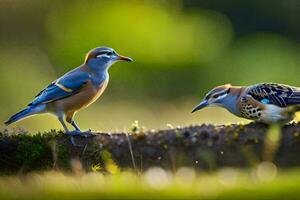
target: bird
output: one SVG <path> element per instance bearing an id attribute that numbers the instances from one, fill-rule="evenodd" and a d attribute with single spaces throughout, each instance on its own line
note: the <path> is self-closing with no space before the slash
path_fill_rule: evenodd
<path id="1" fill-rule="evenodd" d="M 50 84 L 36 95 L 34 99 L 26 108 L 12 116 L 4 123 L 8 125 L 34 115 L 38 114 L 47 113 L 54 114 L 62 125 L 66 133 L 71 136 L 79 135 L 84 136 L 92 135 L 91 130 L 86 131 L 82 131 L 76 123 L 73 118 L 76 112 L 87 107 L 98 99 L 107 87 L 109 80 L 109 75 L 108 70 L 113 64 L 119 61 L 134 61 L 131 58 L 119 55 L 115 50 L 109 47 L 98 47 L 91 50 L 87 53 L 83 63 L 78 67 L 68 72 Z M 75 130 L 70 131 L 66 125 L 65 121 L 73 126 Z"/>
<path id="2" fill-rule="evenodd" d="M 236 116 L 266 124 L 287 123 L 293 120 L 296 112 L 300 110 L 300 88 L 288 85 L 276 83 L 260 83 L 249 86 L 233 86 L 230 84 L 221 85 L 214 88 L 206 94 L 205 98 L 191 111 L 193 113 L 205 107 L 212 106 L 223 107 Z"/>

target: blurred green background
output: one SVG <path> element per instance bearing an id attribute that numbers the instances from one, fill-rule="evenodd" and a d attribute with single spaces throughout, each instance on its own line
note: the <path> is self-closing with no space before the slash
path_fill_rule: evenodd
<path id="1" fill-rule="evenodd" d="M 300 2 L 296 0 L 247 0 L 243 1 L 193 0 L 104 0 L 90 1 L 76 0 L 72 1 L 44 0 L 0 0 L 0 66 L 1 112 L 0 121 L 5 121 L 8 117 L 26 106 L 40 90 L 52 81 L 83 62 L 86 52 L 92 48 L 103 45 L 112 47 L 121 54 L 132 57 L 135 63 L 119 63 L 110 68 L 110 84 L 103 96 L 93 105 L 77 114 L 76 119 L 83 129 L 89 128 L 105 131 L 126 131 L 134 120 L 139 120 L 141 125 L 151 128 L 164 128 L 168 123 L 174 126 L 201 123 L 222 123 L 244 121 L 219 108 L 209 108 L 192 115 L 190 111 L 203 97 L 208 90 L 217 85 L 227 83 L 238 85 L 245 85 L 270 81 L 300 86 L 300 23 Z M 25 120 L 11 127 L 21 127 L 30 131 L 42 131 L 54 128 L 62 129 L 55 117 L 42 115 Z"/>

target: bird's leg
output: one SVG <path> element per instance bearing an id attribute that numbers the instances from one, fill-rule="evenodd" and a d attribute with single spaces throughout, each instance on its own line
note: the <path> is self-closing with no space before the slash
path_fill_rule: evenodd
<path id="1" fill-rule="evenodd" d="M 64 121 L 62 116 L 58 116 L 58 119 L 62 125 L 66 133 L 70 131 L 69 130 L 66 125 Z"/>
<path id="2" fill-rule="evenodd" d="M 74 120 L 72 118 L 71 120 L 67 120 L 71 122 L 68 122 L 76 129 L 73 131 L 69 132 L 69 134 L 74 136 L 75 135 L 83 136 L 84 137 L 88 137 L 93 135 L 94 134 L 90 131 L 92 130 L 85 131 L 81 131 L 81 130 Z"/>
<path id="3" fill-rule="evenodd" d="M 69 131 L 68 134 L 74 136 L 80 136 L 87 137 L 93 135 L 91 131 L 92 130 L 85 131 L 81 131 L 81 130 L 74 120 L 73 121 L 74 112 L 67 112 L 66 115 L 66 121 L 72 125 L 75 129 L 74 131 Z"/>
<path id="4" fill-rule="evenodd" d="M 82 132 L 78 125 L 76 124 L 74 120 L 73 121 L 72 119 L 71 124 L 75 129 L 76 130 Z"/>
<path id="5" fill-rule="evenodd" d="M 66 134 L 68 135 L 70 132 L 65 123 L 63 119 L 63 116 L 58 116 L 58 119 L 62 125 L 64 129 Z M 71 136 L 70 141 L 71 139 L 71 143 L 73 146 L 77 146 L 72 135 Z"/>

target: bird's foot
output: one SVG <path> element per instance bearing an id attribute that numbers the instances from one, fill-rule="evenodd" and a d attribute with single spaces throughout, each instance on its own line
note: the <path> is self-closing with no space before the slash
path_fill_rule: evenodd
<path id="1" fill-rule="evenodd" d="M 66 132 L 67 135 L 72 136 L 81 136 L 86 138 L 92 136 L 96 135 L 89 129 L 90 130 L 84 131 L 77 130 Z"/>
<path id="2" fill-rule="evenodd" d="M 72 137 L 70 137 L 71 143 L 74 147 L 84 147 L 81 145 L 76 144 L 74 137 L 75 136 L 79 136 L 84 137 L 86 138 L 91 136 L 95 136 L 95 135 L 90 129 L 86 131 L 75 130 L 73 131 L 69 131 L 65 133 L 70 136 Z"/>

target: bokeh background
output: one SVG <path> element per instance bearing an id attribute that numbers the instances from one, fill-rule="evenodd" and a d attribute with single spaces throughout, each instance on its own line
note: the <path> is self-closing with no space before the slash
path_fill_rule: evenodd
<path id="1" fill-rule="evenodd" d="M 191 109 L 200 101 L 208 90 L 217 85 L 228 83 L 239 85 L 245 85 L 268 81 L 277 82 L 300 86 L 300 0 L 246 0 L 242 1 L 196 0 L 101 0 L 90 1 L 78 0 L 70 1 L 48 0 L 0 0 L 0 84 L 1 96 L 0 100 L 1 110 L 0 121 L 5 121 L 8 117 L 26 106 L 40 90 L 52 81 L 83 62 L 86 53 L 89 49 L 103 45 L 112 47 L 118 52 L 134 59 L 135 63 L 119 63 L 110 68 L 110 83 L 105 93 L 96 103 L 76 115 L 76 120 L 83 129 L 89 128 L 105 131 L 123 131 L 128 129 L 134 120 L 138 120 L 142 126 L 149 128 L 165 128 L 167 123 L 174 126 L 201 123 L 224 123 L 245 121 L 231 115 L 221 108 L 209 108 L 194 114 L 190 114 Z M 11 128 L 21 127 L 30 131 L 43 131 L 55 128 L 61 129 L 59 122 L 52 116 L 43 115 L 24 120 Z"/>

